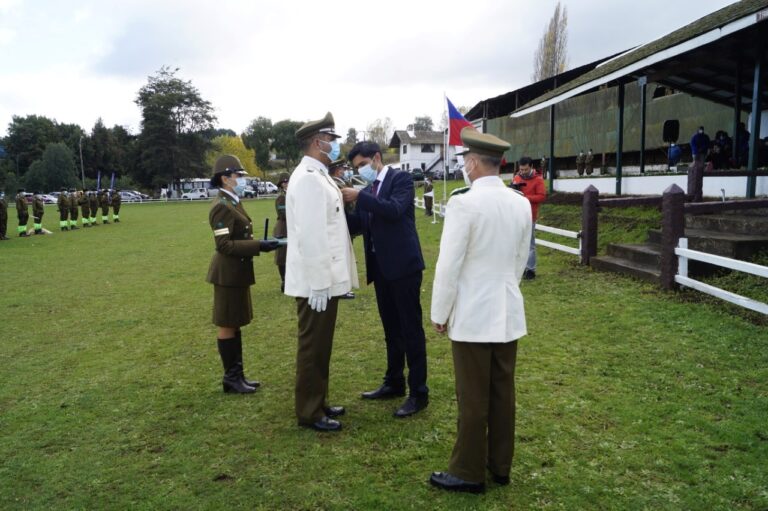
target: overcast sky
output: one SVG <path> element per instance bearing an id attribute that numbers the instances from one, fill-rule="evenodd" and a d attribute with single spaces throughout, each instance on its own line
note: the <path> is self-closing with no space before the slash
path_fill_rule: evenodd
<path id="1" fill-rule="evenodd" d="M 444 108 L 444 93 L 457 105 L 471 105 L 530 83 L 534 51 L 557 2 L 553 0 L 524 1 L 518 0 L 391 0 L 387 2 L 283 0 L 226 0 L 210 1 L 182 0 L 0 0 L 0 135 L 5 135 L 12 115 L 44 115 L 66 123 L 77 123 L 89 132 L 98 116 L 109 126 L 122 124 L 136 134 L 140 126 L 140 113 L 134 102 L 137 90 L 163 65 L 180 68 L 179 77 L 190 80 L 215 107 L 219 126 L 241 132 L 254 117 L 302 120 L 321 118 L 327 110 L 333 112 L 339 132 L 345 133 L 350 126 L 362 130 L 376 118 L 390 117 L 395 128 L 404 129 L 416 116 L 430 115 L 438 125 Z M 569 67 L 574 67 L 654 39 L 733 2 L 722 0 L 574 0 L 562 2 L 568 9 Z"/>

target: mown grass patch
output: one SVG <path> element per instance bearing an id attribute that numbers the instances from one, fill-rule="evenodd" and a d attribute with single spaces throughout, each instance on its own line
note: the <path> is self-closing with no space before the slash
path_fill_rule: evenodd
<path id="1" fill-rule="evenodd" d="M 279 278 L 270 254 L 255 259 L 254 323 L 243 330 L 248 375 L 265 384 L 253 397 L 222 394 L 214 328 L 210 323 L 212 292 L 204 278 L 213 248 L 205 203 L 124 205 L 121 224 L 0 243 L 3 291 L 0 295 L 0 432 L 0 509 L 765 509 L 768 505 L 768 335 L 765 329 L 734 315 L 717 304 L 689 303 L 642 283 L 578 266 L 575 257 L 541 248 L 537 280 L 524 283 L 529 335 L 521 341 L 518 359 L 517 447 L 510 487 L 491 487 L 483 496 L 455 495 L 432 490 L 426 482 L 431 471 L 445 469 L 454 437 L 456 412 L 449 341 L 427 329 L 431 402 L 426 412 L 403 422 L 391 418 L 395 403 L 361 402 L 358 392 L 376 387 L 384 370 L 383 336 L 371 287 L 360 288 L 356 299 L 341 305 L 331 369 L 331 401 L 347 406 L 343 433 L 326 436 L 298 428 L 292 411 L 296 324 L 294 302 L 279 293 Z M 416 214 L 427 265 L 422 296 L 426 328 L 432 281 L 442 224 Z M 246 201 L 258 233 L 266 216 L 275 217 L 271 200 Z M 360 239 L 355 241 L 360 275 L 365 278 Z"/>

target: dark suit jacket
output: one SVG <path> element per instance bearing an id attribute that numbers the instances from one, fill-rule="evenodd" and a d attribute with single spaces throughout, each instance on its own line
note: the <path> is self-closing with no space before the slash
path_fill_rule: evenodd
<path id="1" fill-rule="evenodd" d="M 360 192 L 354 212 L 346 216 L 351 234 L 363 234 L 366 260 L 367 282 L 372 282 L 376 274 L 373 270 L 371 258 L 375 249 L 376 261 L 382 277 L 387 280 L 396 280 L 423 270 L 424 264 L 415 224 L 414 185 L 411 176 L 407 173 L 390 168 L 379 188 L 378 195 L 374 195 L 370 185 Z"/>

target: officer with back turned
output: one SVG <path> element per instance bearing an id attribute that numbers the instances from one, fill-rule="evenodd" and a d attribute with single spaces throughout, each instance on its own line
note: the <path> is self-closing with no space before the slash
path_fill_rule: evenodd
<path id="1" fill-rule="evenodd" d="M 60 231 L 69 231 L 69 222 L 70 200 L 66 189 L 62 189 L 58 197 L 57 204 L 57 208 L 60 214 Z"/>

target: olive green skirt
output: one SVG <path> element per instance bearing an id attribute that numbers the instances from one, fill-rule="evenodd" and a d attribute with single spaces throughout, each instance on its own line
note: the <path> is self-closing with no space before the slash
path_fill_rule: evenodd
<path id="1" fill-rule="evenodd" d="M 213 324 L 220 327 L 238 327 L 246 325 L 250 323 L 253 317 L 250 287 L 231 287 L 214 285 Z"/>

